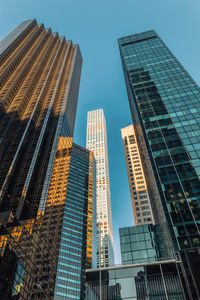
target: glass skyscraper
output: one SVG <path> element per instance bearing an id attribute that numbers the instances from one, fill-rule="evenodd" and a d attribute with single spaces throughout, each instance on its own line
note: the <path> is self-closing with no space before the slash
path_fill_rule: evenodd
<path id="1" fill-rule="evenodd" d="M 0 42 L 0 167 L 0 294 L 2 299 L 30 299 L 34 297 L 41 299 L 53 299 L 55 282 L 59 278 L 57 274 L 58 258 L 59 253 L 59 268 L 69 280 L 78 280 L 70 277 L 75 275 L 81 253 L 80 240 L 83 244 L 84 254 L 81 273 L 85 265 L 90 266 L 92 262 L 92 243 L 91 239 L 93 186 L 91 182 L 91 158 L 89 152 L 85 150 L 85 155 L 88 156 L 87 164 L 84 160 L 84 150 L 80 150 L 80 164 L 75 157 L 79 146 L 72 146 L 82 61 L 79 46 L 52 32 L 50 28 L 44 28 L 43 24 L 37 24 L 36 20 L 30 20 L 24 22 Z M 80 176 L 73 182 L 73 168 L 77 161 Z M 60 245 L 69 260 L 66 264 L 62 261 Z M 73 189 L 73 184 L 79 192 L 77 198 Z M 66 193 L 69 181 L 70 190 L 66 200 Z M 77 260 L 73 257 L 72 248 L 77 255 Z M 69 226 L 63 223 L 69 221 Z M 68 201 L 69 207 L 64 206 Z M 74 235 L 69 237 L 73 230 Z M 74 223 L 70 223 L 71 218 Z"/>
<path id="2" fill-rule="evenodd" d="M 125 37 L 118 39 L 133 122 L 136 127 L 136 133 L 139 145 L 143 149 L 142 158 L 151 200 L 156 223 L 160 224 L 162 229 L 166 224 L 170 235 L 174 251 L 178 251 L 182 256 L 186 257 L 188 274 L 191 278 L 192 291 L 194 299 L 200 299 L 198 279 L 199 275 L 197 267 L 194 272 L 194 261 L 200 265 L 199 249 L 200 245 L 200 123 L 200 90 L 198 86 L 156 33 L 154 30 Z M 192 255 L 197 258 L 193 261 L 188 258 Z"/>
<path id="3" fill-rule="evenodd" d="M 75 144 L 72 145 L 71 152 L 70 165 L 64 210 L 58 259 L 55 289 L 54 296 L 54 300 L 69 299 L 84 299 L 85 295 L 85 272 L 86 268 L 96 267 L 96 200 L 95 195 L 96 183 L 95 179 L 96 175 L 95 162 L 93 153 Z M 52 246 L 49 251 L 52 252 Z"/>
<path id="4" fill-rule="evenodd" d="M 107 267 L 114 264 L 113 237 L 112 221 L 111 204 L 110 184 L 109 175 L 109 167 L 108 158 L 107 141 L 106 122 L 102 108 L 97 110 L 91 111 L 88 112 L 87 125 L 87 137 L 86 148 L 93 152 L 96 162 L 96 190 L 97 212 L 97 267 Z"/>
<path id="5" fill-rule="evenodd" d="M 34 274 L 34 281 L 37 285 L 41 282 L 46 295 L 51 299 L 77 299 L 84 298 L 85 288 L 84 288 L 86 268 L 96 267 L 96 202 L 95 193 L 96 183 L 95 178 L 96 174 L 94 157 L 91 152 L 75 144 L 69 144 L 68 138 L 60 137 L 55 160 L 47 199 L 42 224 L 38 234 L 40 243 L 36 248 L 36 254 L 34 258 L 37 269 Z M 42 297 L 43 292 L 37 289 L 32 295 L 34 297 Z"/>

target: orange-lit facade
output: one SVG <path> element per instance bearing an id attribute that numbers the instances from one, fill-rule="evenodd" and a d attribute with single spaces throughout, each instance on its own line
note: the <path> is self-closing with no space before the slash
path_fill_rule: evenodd
<path id="1" fill-rule="evenodd" d="M 95 163 L 93 153 L 77 145 L 72 143 L 72 138 L 66 137 L 60 137 L 57 150 L 47 199 L 45 207 L 43 221 L 39 231 L 39 238 L 41 243 L 37 245 L 35 260 L 37 267 L 37 271 L 34 276 L 34 280 L 36 284 L 43 282 L 43 289 L 46 295 L 51 299 L 61 299 L 66 297 L 69 299 L 75 297 L 84 297 L 85 269 L 96 265 L 95 255 L 96 255 L 95 243 L 96 235 L 96 221 L 95 174 Z M 32 296 L 37 297 L 42 296 L 41 291 L 36 290 Z M 67 278 L 70 273 L 71 279 Z"/>
<path id="2" fill-rule="evenodd" d="M 53 253 L 58 253 L 62 219 L 66 196 L 70 159 L 75 121 L 77 103 L 82 61 L 79 47 L 56 33 L 52 33 L 50 28 L 44 28 L 43 24 L 39 24 L 33 19 L 22 23 L 12 32 L 0 42 L 0 172 L 0 270 L 0 294 L 3 299 L 31 299 L 32 295 L 38 295 L 35 297 L 53 299 L 53 289 L 55 285 L 58 256 L 53 257 Z M 48 256 L 51 246 L 56 251 L 52 251 L 52 262 Z M 59 155 L 59 151 L 63 153 L 61 158 Z"/>
<path id="3" fill-rule="evenodd" d="M 38 213 L 43 215 L 43 220 L 42 225 L 39 231 L 39 238 L 40 242 L 37 246 L 35 259 L 35 263 L 37 266 L 37 270 L 34 275 L 34 282 L 37 284 L 43 283 L 42 287 L 46 295 L 51 299 L 53 299 L 55 284 L 55 277 L 57 270 L 58 258 L 61 235 L 61 231 L 63 220 L 64 209 L 66 200 L 66 195 L 70 165 L 72 144 L 72 138 L 68 137 L 60 137 L 57 148 L 50 184 L 48 195 L 46 202 L 41 205 Z M 36 298 L 41 296 L 42 292 L 36 288 L 33 292 L 32 296 Z"/>
<path id="4" fill-rule="evenodd" d="M 64 299 L 85 299 L 85 271 L 87 268 L 96 267 L 96 212 L 95 181 L 95 162 L 93 153 L 75 144 L 69 149 L 70 157 L 70 165 L 68 175 L 67 189 L 65 195 L 65 204 L 63 208 L 62 227 L 60 235 L 58 259 L 54 297 L 55 300 Z"/>

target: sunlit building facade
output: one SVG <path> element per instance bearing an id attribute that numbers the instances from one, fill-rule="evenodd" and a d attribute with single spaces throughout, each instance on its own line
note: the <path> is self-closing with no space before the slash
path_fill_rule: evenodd
<path id="1" fill-rule="evenodd" d="M 31 299 L 32 295 L 41 299 L 53 299 L 53 289 L 55 284 L 58 256 L 53 257 L 51 262 L 48 253 L 48 248 L 53 250 L 54 244 L 59 249 L 59 235 L 62 230 L 63 214 L 65 210 L 64 201 L 69 175 L 70 156 L 74 129 L 82 60 L 78 44 L 74 45 L 56 33 L 52 33 L 50 28 L 44 28 L 43 24 L 39 24 L 33 19 L 22 23 L 12 32 L 0 42 L 0 140 L 0 223 L 1 227 L 0 234 L 0 271 L 0 294 L 3 299 Z M 61 152 L 63 160 L 58 170 L 56 169 L 60 155 Z M 59 178 L 54 182 L 55 194 L 51 189 L 55 175 Z M 91 245 L 89 234 L 87 240 L 88 250 Z M 86 260 L 91 262 L 89 249 Z M 43 257 L 41 274 L 41 264 L 36 262 Z"/>
<path id="2" fill-rule="evenodd" d="M 96 193 L 97 215 L 97 266 L 106 267 L 114 263 L 113 240 L 112 218 L 111 207 L 111 198 L 110 189 L 109 170 L 108 157 L 107 142 L 106 123 L 103 111 L 103 109 L 97 109 L 99 110 L 90 111 L 88 112 L 87 121 L 87 135 L 86 148 L 93 152 L 96 162 Z"/>
<path id="3" fill-rule="evenodd" d="M 142 164 L 141 159 L 140 153 L 135 132 L 133 125 L 130 125 L 121 129 L 121 133 L 122 137 L 124 150 L 127 169 L 129 185 L 132 203 L 133 212 L 135 225 L 151 224 L 154 223 L 154 220 L 151 208 L 150 200 L 145 177 Z"/>
<path id="4" fill-rule="evenodd" d="M 96 216 L 95 193 L 96 183 L 95 179 L 96 173 L 93 153 L 75 144 L 70 144 L 68 138 L 60 137 L 53 169 L 51 181 L 45 209 L 43 222 L 40 232 L 42 239 L 42 243 L 37 247 L 36 264 L 39 270 L 35 274 L 35 279 L 36 285 L 43 281 L 43 289 L 46 295 L 55 300 L 66 299 L 83 299 L 85 294 L 85 272 L 86 268 L 96 267 L 96 247 Z M 42 296 L 42 292 L 38 290 L 31 296 L 36 297 Z"/>
<path id="5" fill-rule="evenodd" d="M 141 153 L 148 187 L 151 193 L 150 197 L 156 223 L 160 224 L 162 229 L 166 223 L 174 251 L 178 251 L 184 259 L 190 281 L 192 299 L 200 299 L 199 271 L 196 265 L 200 266 L 200 186 L 200 141 L 199 137 L 200 131 L 200 88 L 170 51 L 154 30 L 145 32 L 118 39 L 133 122 L 136 129 L 136 134 L 139 145 L 142 149 Z"/>

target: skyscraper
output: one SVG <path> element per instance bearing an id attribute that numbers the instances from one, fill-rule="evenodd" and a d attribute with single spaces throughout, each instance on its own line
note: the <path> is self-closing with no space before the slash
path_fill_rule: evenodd
<path id="1" fill-rule="evenodd" d="M 155 222 L 152 213 L 150 201 L 145 178 L 139 149 L 138 146 L 137 139 L 135 135 L 135 131 L 133 125 L 130 125 L 120 130 L 121 132 L 123 143 L 126 163 L 128 175 L 129 185 L 132 203 L 135 225 L 151 224 Z"/>
<path id="2" fill-rule="evenodd" d="M 97 109 L 99 110 L 90 111 L 88 112 L 87 121 L 87 135 L 86 148 L 93 151 L 96 162 L 96 192 L 97 214 L 97 266 L 106 267 L 114 263 L 113 242 L 112 218 L 111 207 L 110 183 L 109 176 L 108 152 L 107 147 L 107 142 L 106 123 L 103 111 L 103 109 Z"/>
<path id="3" fill-rule="evenodd" d="M 22 23 L 0 43 L 0 132 L 0 222 L 1 226 L 0 235 L 0 267 L 2 271 L 0 277 L 0 293 L 3 299 L 12 299 L 20 296 L 24 299 L 30 299 L 31 295 L 38 292 L 44 298 L 52 299 L 53 295 L 52 289 L 55 281 L 58 256 L 54 257 L 52 262 L 49 261 L 47 248 L 55 244 L 54 237 L 56 241 L 56 249 L 59 250 L 60 244 L 59 236 L 63 225 L 63 216 L 65 209 L 65 196 L 69 175 L 70 158 L 75 120 L 82 60 L 78 45 L 73 45 L 71 41 L 66 41 L 65 37 L 61 37 L 56 33 L 52 33 L 50 28 L 46 28 L 41 24 L 37 25 L 36 20 L 30 20 Z M 40 257 L 42 250 L 45 258 L 42 271 L 45 276 L 37 275 L 40 266 L 36 262 Z M 54 183 L 54 188 L 58 195 L 51 193 L 50 183 L 53 183 L 52 170 L 58 178 Z M 63 163 L 57 171 L 57 161 L 62 153 Z M 62 201 L 60 207 L 56 206 L 61 199 Z M 48 223 L 49 231 L 45 229 Z M 56 234 L 51 236 L 51 231 Z M 47 289 L 51 284 L 51 290 Z M 49 201 L 51 196 L 51 206 Z M 46 232 L 49 236 L 45 236 Z"/>
<path id="4" fill-rule="evenodd" d="M 95 193 L 96 183 L 95 178 L 96 174 L 94 157 L 91 152 L 75 144 L 70 145 L 67 137 L 61 137 L 58 146 L 47 200 L 44 215 L 43 221 L 39 236 L 42 241 L 37 247 L 36 262 L 38 269 L 35 273 L 35 281 L 37 285 L 42 281 L 43 290 L 49 298 L 53 297 L 54 300 L 61 299 L 84 299 L 85 269 L 96 266 L 96 240 L 96 212 Z M 32 296 L 37 297 L 42 296 L 42 292 L 37 290 Z"/>
<path id="5" fill-rule="evenodd" d="M 199 281 L 199 271 L 196 265 L 200 266 L 200 257 L 199 253 L 200 241 L 200 183 L 199 179 L 200 173 L 200 119 L 199 115 L 200 109 L 200 89 L 194 81 L 155 32 L 154 30 L 118 39 L 133 122 L 136 127 L 136 135 L 138 139 L 139 146 L 143 148 L 142 159 L 149 189 L 151 194 L 152 208 L 156 217 L 155 222 L 162 224 L 166 223 L 172 240 L 174 250 L 179 252 L 185 259 L 185 264 L 192 287 L 191 292 L 195 300 L 200 298 Z"/>

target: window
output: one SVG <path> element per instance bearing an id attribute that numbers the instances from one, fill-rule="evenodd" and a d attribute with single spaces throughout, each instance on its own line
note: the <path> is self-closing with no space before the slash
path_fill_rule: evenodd
<path id="1" fill-rule="evenodd" d="M 149 206 L 142 206 L 141 208 L 142 210 L 146 210 L 149 209 Z"/>
<path id="2" fill-rule="evenodd" d="M 132 136 L 129 136 L 129 142 L 130 144 L 134 144 L 136 141 L 135 142 L 135 138 L 132 134 Z"/>
<path id="3" fill-rule="evenodd" d="M 147 216 L 151 214 L 150 212 L 143 212 L 143 216 Z"/>

